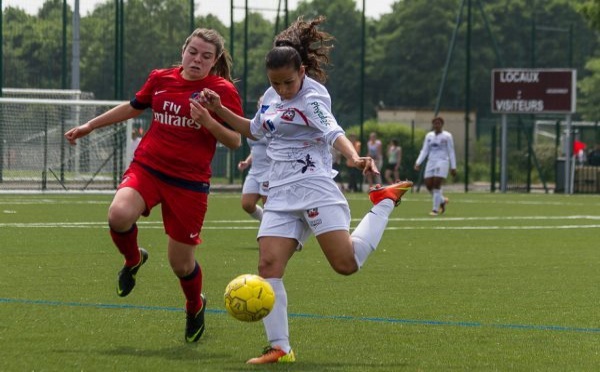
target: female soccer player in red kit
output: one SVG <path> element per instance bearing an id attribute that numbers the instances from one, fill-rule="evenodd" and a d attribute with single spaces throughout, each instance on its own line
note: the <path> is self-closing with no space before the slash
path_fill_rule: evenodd
<path id="1" fill-rule="evenodd" d="M 65 133 L 66 139 L 72 144 L 95 129 L 121 122 L 139 115 L 146 109 L 151 108 L 153 116 L 152 123 L 135 152 L 133 161 L 124 174 L 108 212 L 108 221 L 112 240 L 125 259 L 124 266 L 118 274 L 117 295 L 124 297 L 135 287 L 137 270 L 148 260 L 148 252 L 138 246 L 136 221 L 142 216 L 148 216 L 152 208 L 161 203 L 164 228 L 168 238 L 168 259 L 174 273 L 179 279 L 186 301 L 186 324 L 185 339 L 189 342 L 197 342 L 204 330 L 205 299 L 201 293 L 202 285 L 202 271 L 195 257 L 195 249 L 201 242 L 200 234 L 207 207 L 211 170 L 210 165 L 214 155 L 217 141 L 231 149 L 237 149 L 241 144 L 241 135 L 215 119 L 195 101 L 201 91 L 206 88 L 218 91 L 228 108 L 242 116 L 241 100 L 231 78 L 231 59 L 224 47 L 224 40 L 215 30 L 198 28 L 187 38 L 182 48 L 182 61 L 180 66 L 164 69 L 153 70 L 145 83 L 130 102 L 126 102 Z"/>

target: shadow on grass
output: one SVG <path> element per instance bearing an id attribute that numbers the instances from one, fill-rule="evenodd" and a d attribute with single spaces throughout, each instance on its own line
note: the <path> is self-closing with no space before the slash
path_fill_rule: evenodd
<path id="1" fill-rule="evenodd" d="M 224 353 L 211 353 L 210 350 L 197 348 L 195 344 L 185 344 L 187 345 L 155 349 L 141 348 L 137 348 L 129 346 L 117 347 L 111 350 L 99 351 L 100 354 L 111 356 L 129 356 L 146 358 L 148 357 L 161 358 L 167 360 L 173 360 L 186 361 L 184 360 L 195 361 L 205 359 L 231 359 L 231 355 Z"/>

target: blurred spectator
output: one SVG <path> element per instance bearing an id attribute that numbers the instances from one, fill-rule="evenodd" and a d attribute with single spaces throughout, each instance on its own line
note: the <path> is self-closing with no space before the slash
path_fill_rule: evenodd
<path id="1" fill-rule="evenodd" d="M 600 166 L 600 143 L 595 145 L 593 150 L 588 154 L 588 164 L 594 166 Z"/>
<path id="2" fill-rule="evenodd" d="M 361 177 L 362 175 L 360 170 L 356 168 L 351 166 L 348 160 L 346 164 L 348 171 L 348 190 L 352 192 L 357 192 L 362 191 L 361 182 Z M 360 154 L 361 152 L 361 142 L 357 138 L 356 134 L 349 134 L 348 138 L 353 145 L 357 153 Z"/>
<path id="3" fill-rule="evenodd" d="M 577 140 L 576 139 L 573 143 L 573 155 L 575 158 L 578 164 L 584 164 L 586 161 L 586 154 L 585 150 L 587 146 L 586 145 L 585 143 Z"/>
<path id="4" fill-rule="evenodd" d="M 381 171 L 383 164 L 383 157 L 382 142 L 377 137 L 377 133 L 371 131 L 367 145 L 367 155 L 374 159 L 378 170 Z M 380 174 L 366 174 L 369 189 L 375 185 L 373 184 L 380 184 L 382 183 Z"/>
<path id="5" fill-rule="evenodd" d="M 402 149 L 399 145 L 397 139 L 392 139 L 388 145 L 387 150 L 387 163 L 385 171 L 385 179 L 388 184 L 392 184 L 400 180 L 400 166 L 402 158 Z"/>

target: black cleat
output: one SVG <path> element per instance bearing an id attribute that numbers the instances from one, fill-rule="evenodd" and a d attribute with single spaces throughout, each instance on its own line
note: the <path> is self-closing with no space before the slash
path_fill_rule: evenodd
<path id="1" fill-rule="evenodd" d="M 128 295 L 132 291 L 135 286 L 136 282 L 136 275 L 140 267 L 147 261 L 148 257 L 148 253 L 144 248 L 139 248 L 141 256 L 141 260 L 137 265 L 133 267 L 129 267 L 125 266 L 120 270 L 118 274 L 117 293 L 119 296 L 124 297 Z"/>
<path id="2" fill-rule="evenodd" d="M 205 328 L 204 316 L 207 302 L 204 294 L 201 294 L 202 304 L 202 308 L 195 314 L 186 313 L 186 323 L 185 338 L 186 342 L 190 343 L 197 342 L 200 338 L 204 332 Z"/>

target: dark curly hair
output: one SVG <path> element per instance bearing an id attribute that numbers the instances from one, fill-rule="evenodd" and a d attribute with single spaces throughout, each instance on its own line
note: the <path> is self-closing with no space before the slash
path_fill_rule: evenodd
<path id="1" fill-rule="evenodd" d="M 309 22 L 305 21 L 300 17 L 289 27 L 280 33 L 275 38 L 273 47 L 266 55 L 265 61 L 267 69 L 276 69 L 288 66 L 292 66 L 298 70 L 303 64 L 308 75 L 322 83 L 327 80 L 327 75 L 321 65 L 329 63 L 329 52 L 334 46 L 328 43 L 335 39 L 333 36 L 323 31 L 319 31 L 317 26 L 324 22 L 326 18 L 321 15 Z"/>

